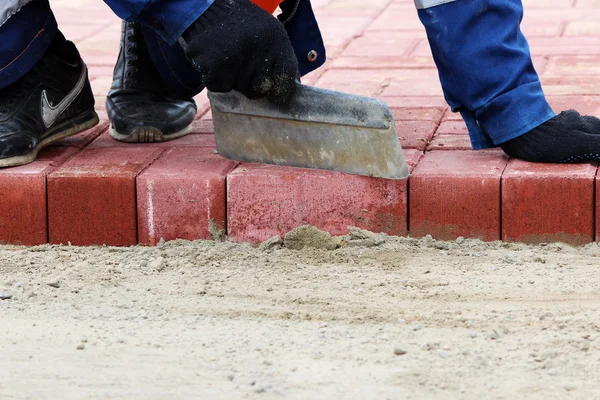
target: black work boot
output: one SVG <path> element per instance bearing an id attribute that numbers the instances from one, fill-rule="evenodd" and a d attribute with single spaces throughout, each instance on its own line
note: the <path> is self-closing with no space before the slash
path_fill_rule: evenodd
<path id="1" fill-rule="evenodd" d="M 141 27 L 138 23 L 123 22 L 120 53 L 114 70 L 113 83 L 107 97 L 106 106 L 110 122 L 110 136 L 119 141 L 132 143 L 147 142 L 160 142 L 175 139 L 186 135 L 191 132 L 191 125 L 195 117 L 197 110 L 196 104 L 192 98 L 181 99 L 171 96 L 168 89 L 153 64 L 145 43 Z"/>
<path id="2" fill-rule="evenodd" d="M 65 137 L 70 136 L 95 126 L 100 120 L 94 110 L 94 99 L 88 78 L 87 69 L 74 44 L 66 40 L 59 31 L 55 39 L 39 62 L 26 74 L 10 86 L 0 89 L 0 167 L 6 167 L 26 164 L 35 160 L 39 151 L 44 147 Z"/>

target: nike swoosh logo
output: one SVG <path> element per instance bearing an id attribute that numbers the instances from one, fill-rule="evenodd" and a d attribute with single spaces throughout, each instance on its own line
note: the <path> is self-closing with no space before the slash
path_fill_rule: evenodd
<path id="1" fill-rule="evenodd" d="M 59 116 L 66 110 L 82 91 L 87 80 L 87 67 L 83 64 L 81 75 L 75 87 L 60 103 L 54 106 L 48 101 L 46 90 L 42 90 L 41 101 L 41 113 L 43 122 L 46 127 L 47 128 L 51 127 L 56 121 Z"/>

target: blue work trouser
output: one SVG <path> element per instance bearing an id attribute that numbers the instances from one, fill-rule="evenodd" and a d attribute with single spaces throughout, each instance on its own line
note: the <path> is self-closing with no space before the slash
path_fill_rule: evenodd
<path id="1" fill-rule="evenodd" d="M 544 96 L 538 76 L 532 63 L 528 44 L 520 29 L 523 12 L 521 0 L 415 0 L 419 17 L 424 25 L 446 99 L 452 110 L 460 112 L 468 128 L 473 149 L 480 149 L 493 147 L 524 134 L 555 116 Z"/>

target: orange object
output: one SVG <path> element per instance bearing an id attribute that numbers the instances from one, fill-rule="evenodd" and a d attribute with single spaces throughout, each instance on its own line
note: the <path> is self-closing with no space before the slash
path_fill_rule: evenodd
<path id="1" fill-rule="evenodd" d="M 279 5 L 282 1 L 283 0 L 251 0 L 252 2 L 268 12 L 272 14 L 273 14 Z"/>

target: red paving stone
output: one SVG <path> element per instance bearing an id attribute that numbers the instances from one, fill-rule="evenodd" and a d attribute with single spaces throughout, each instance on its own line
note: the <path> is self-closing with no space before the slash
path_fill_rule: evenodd
<path id="1" fill-rule="evenodd" d="M 348 69 L 396 69 L 411 68 L 415 69 L 422 68 L 435 68 L 432 56 L 393 56 L 365 57 L 355 57 L 344 55 L 332 61 L 333 68 Z"/>
<path id="2" fill-rule="evenodd" d="M 97 126 L 93 128 L 75 135 L 68 137 L 56 142 L 51 146 L 55 147 L 68 147 L 83 148 L 87 146 L 104 132 L 107 131 L 108 126 L 108 122 L 105 120 L 100 122 Z"/>
<path id="3" fill-rule="evenodd" d="M 546 69 L 546 75 L 553 75 L 563 76 L 567 75 L 591 75 L 596 76 L 599 74 L 598 67 L 600 64 L 600 56 L 560 56 L 551 58 Z"/>
<path id="4" fill-rule="evenodd" d="M 112 148 L 91 148 L 85 149 L 47 177 L 49 242 L 78 245 L 105 245 L 125 246 L 137 244 L 136 197 L 135 178 L 163 151 L 159 149 L 134 147 L 128 148 L 114 147 Z"/>
<path id="5" fill-rule="evenodd" d="M 77 3 L 69 1 L 53 4 L 61 29 L 75 42 L 88 66 L 97 111 L 103 122 L 94 129 L 56 143 L 29 166 L 0 170 L 0 242 L 34 244 L 47 241 L 80 244 L 154 244 L 160 238 L 208 239 L 207 221 L 214 220 L 218 231 L 227 225 L 233 240 L 258 241 L 308 222 L 335 233 L 345 233 L 348 224 L 396 234 L 407 234 L 410 225 L 415 236 L 430 233 L 436 237 L 453 238 L 458 235 L 531 241 L 565 240 L 575 244 L 589 242 L 600 236 L 600 208 L 593 182 L 595 167 L 531 166 L 512 160 L 503 175 L 500 196 L 497 170 L 504 160 L 497 152 L 471 152 L 467 132 L 459 114 L 451 113 L 446 105 L 423 27 L 412 2 L 397 0 L 313 0 L 313 4 L 326 43 L 329 60 L 324 67 L 302 79 L 305 83 L 356 94 L 380 97 L 389 104 L 395 118 L 399 136 L 410 160 L 416 163 L 423 149 L 427 151 L 410 181 L 395 182 L 328 172 L 266 166 L 240 166 L 224 178 L 232 164 L 213 154 L 215 146 L 211 114 L 206 92 L 194 97 L 199 108 L 192 135 L 170 142 L 145 145 L 130 145 L 112 141 L 107 132 L 107 118 L 104 104 L 119 46 L 121 23 L 102 2 Z M 596 0 L 524 0 L 525 12 L 522 29 L 526 33 L 536 67 L 551 105 L 556 112 L 574 108 L 585 114 L 600 115 L 600 63 L 600 3 Z M 150 185 L 154 185 L 152 219 L 147 204 Z M 227 180 L 230 184 L 228 197 L 211 196 L 206 193 L 221 193 Z M 460 199 L 479 212 L 469 213 L 459 207 Z M 502 206 L 502 221 L 492 212 Z M 182 218 L 186 212 L 195 215 L 187 222 Z M 192 187 L 209 184 L 196 192 Z M 475 203 L 473 192 L 482 195 Z M 154 230 L 152 235 L 149 222 L 153 220 Z M 407 213 L 407 203 L 415 213 Z"/>
<path id="6" fill-rule="evenodd" d="M 36 160 L 32 163 L 17 167 L 0 169 L 0 243 L 7 243 L 25 245 L 33 245 L 48 243 L 46 180 L 46 176 L 53 171 L 76 153 L 78 149 L 66 147 L 61 148 L 55 147 L 42 150 Z"/>
<path id="7" fill-rule="evenodd" d="M 541 80 L 545 93 L 549 96 L 562 96 L 569 95 L 573 93 L 577 93 L 581 95 L 600 95 L 600 80 L 595 77 L 585 76 L 542 76 Z"/>
<path id="8" fill-rule="evenodd" d="M 575 109 L 584 115 L 600 115 L 600 96 L 548 96 L 549 103 L 555 112 L 571 109 Z"/>
<path id="9" fill-rule="evenodd" d="M 405 149 L 416 149 L 422 151 L 426 149 L 432 139 L 437 127 L 437 123 L 432 121 L 398 121 L 396 124 L 396 130 L 402 146 Z"/>
<path id="10" fill-rule="evenodd" d="M 393 2 L 384 14 L 383 12 L 368 28 L 368 31 L 383 31 L 387 32 L 394 31 L 407 31 L 411 36 L 424 37 L 424 29 L 418 18 L 417 13 L 413 5 L 408 2 Z"/>
<path id="11" fill-rule="evenodd" d="M 448 109 L 448 106 L 443 98 L 438 97 L 424 96 L 406 96 L 396 97 L 380 96 L 380 99 L 386 102 L 391 109 L 410 108 L 416 109 L 417 108 L 430 108 L 446 110 Z"/>
<path id="12" fill-rule="evenodd" d="M 392 108 L 391 110 L 395 121 L 428 121 L 436 123 L 439 122 L 444 114 L 445 109 L 441 108 L 419 107 L 403 107 L 401 108 Z"/>
<path id="13" fill-rule="evenodd" d="M 373 59 L 377 60 L 380 57 L 386 58 L 391 56 L 396 57 L 408 56 L 410 53 L 422 39 L 415 39 L 412 35 L 408 35 L 403 32 L 395 32 L 372 32 L 366 33 L 362 36 L 354 40 L 342 53 L 340 57 L 353 57 L 361 59 Z"/>
<path id="14" fill-rule="evenodd" d="M 458 120 L 446 120 L 441 123 L 436 132 L 436 135 L 464 135 L 462 136 L 468 135 L 468 131 L 465 124 L 462 120 L 456 121 Z M 452 117 L 457 116 L 453 112 Z"/>
<path id="15" fill-rule="evenodd" d="M 429 144 L 430 145 L 426 148 L 430 151 L 435 150 L 471 150 L 471 145 L 469 137 L 467 135 L 445 134 L 436 134 Z"/>
<path id="16" fill-rule="evenodd" d="M 565 23 L 557 23 L 550 20 L 546 20 L 538 18 L 533 19 L 529 18 L 523 21 L 521 28 L 523 32 L 527 37 L 542 36 L 554 37 L 559 35 L 565 28 Z"/>
<path id="17" fill-rule="evenodd" d="M 206 149 L 172 149 L 165 153 L 137 178 L 137 207 L 139 244 L 156 245 L 161 238 L 165 240 L 184 239 L 194 240 L 199 239 L 211 239 L 220 232 L 226 232 L 226 176 L 235 167 L 236 163 L 218 156 Z"/>
<path id="18" fill-rule="evenodd" d="M 360 35 L 364 30 L 372 21 L 377 10 L 347 10 L 339 9 L 337 10 L 318 10 L 318 16 L 322 34 L 327 47 L 326 51 L 329 57 L 336 57 L 352 42 L 355 37 Z"/>
<path id="19" fill-rule="evenodd" d="M 462 118 L 460 113 L 458 112 L 453 112 L 448 108 L 445 113 L 442 119 L 442 121 L 457 121 L 462 122 Z M 465 127 L 463 122 L 462 124 L 465 132 L 466 132 L 466 125 Z"/>
<path id="20" fill-rule="evenodd" d="M 277 235 L 283 235 L 297 226 L 310 224 L 336 235 L 348 234 L 347 226 L 355 226 L 377 232 L 382 232 L 392 235 L 407 235 L 407 180 L 385 180 L 333 172 L 260 165 L 242 164 L 229 174 L 227 199 L 228 211 L 228 232 L 230 240 L 239 241 L 260 242 Z M 414 150 L 406 150 L 408 163 L 414 166 L 422 154 Z"/>
<path id="21" fill-rule="evenodd" d="M 422 237 L 428 234 L 432 235 L 435 239 L 452 240 L 462 236 L 490 241 L 501 239 L 501 177 L 508 161 L 501 151 L 494 150 L 486 151 L 435 151 L 426 154 L 415 169 L 410 179 L 410 235 L 416 237 Z"/>
<path id="22" fill-rule="evenodd" d="M 518 160 L 511 160 L 502 178 L 502 225 L 503 241 L 520 241 L 529 243 L 562 242 L 579 245 L 594 241 L 595 179 L 597 167 L 586 164 L 580 165 L 536 164 Z"/>
<path id="23" fill-rule="evenodd" d="M 202 119 L 204 120 L 198 120 L 194 121 L 193 126 L 193 131 L 194 133 L 203 134 L 214 134 L 214 127 L 213 122 L 212 120 L 208 120 Z"/>
<path id="24" fill-rule="evenodd" d="M 389 71 L 388 76 L 390 77 L 388 85 L 383 88 L 381 95 L 390 97 L 401 96 L 442 96 L 442 90 L 440 85 L 437 71 L 432 68 L 427 69 L 405 69 L 398 71 Z"/>
<path id="25" fill-rule="evenodd" d="M 600 28 L 598 25 L 598 21 L 573 21 L 567 23 L 564 32 L 565 36 L 600 36 Z"/>
<path id="26" fill-rule="evenodd" d="M 317 86 L 327 89 L 342 91 L 357 95 L 370 96 L 377 94 L 381 94 L 390 82 L 397 72 L 393 70 L 351 70 L 337 69 L 326 71 L 317 82 Z"/>
<path id="27" fill-rule="evenodd" d="M 600 51 L 598 48 L 599 37 L 585 36 L 569 37 L 563 36 L 561 37 L 533 37 L 529 38 L 529 42 L 533 56 L 547 56 L 574 55 L 598 55 Z"/>

